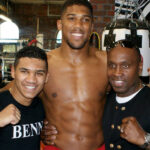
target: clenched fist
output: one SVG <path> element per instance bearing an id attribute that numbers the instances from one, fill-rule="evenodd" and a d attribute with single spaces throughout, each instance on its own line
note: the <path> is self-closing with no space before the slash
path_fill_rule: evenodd
<path id="1" fill-rule="evenodd" d="M 16 106 L 12 104 L 9 104 L 8 106 L 3 109 L 0 113 L 0 127 L 3 127 L 9 124 L 17 124 L 20 120 L 21 116 L 20 112 Z"/>
<path id="2" fill-rule="evenodd" d="M 145 136 L 145 132 L 142 128 L 137 121 L 135 117 L 127 117 L 123 119 L 122 122 L 121 128 L 120 132 L 121 130 L 120 136 L 125 139 L 129 142 L 136 145 L 140 145 L 139 146 L 144 144 L 145 140 L 144 138 Z"/>

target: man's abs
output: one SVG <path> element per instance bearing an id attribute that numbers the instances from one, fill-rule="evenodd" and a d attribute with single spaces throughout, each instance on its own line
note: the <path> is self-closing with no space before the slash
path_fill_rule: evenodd
<path id="1" fill-rule="evenodd" d="M 103 142 L 102 132 L 101 125 L 101 119 L 103 107 L 100 102 L 96 101 L 90 102 L 87 101 L 83 102 L 72 102 L 64 104 L 57 104 L 58 107 L 46 108 L 46 110 L 47 118 L 50 123 L 51 124 L 55 125 L 58 131 L 58 134 L 55 142 L 56 146 L 63 150 L 94 150 L 100 146 Z"/>

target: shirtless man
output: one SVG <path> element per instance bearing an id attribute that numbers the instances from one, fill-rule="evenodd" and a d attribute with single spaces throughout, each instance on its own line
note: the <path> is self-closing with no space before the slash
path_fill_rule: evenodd
<path id="1" fill-rule="evenodd" d="M 70 0 L 65 3 L 62 11 L 61 18 L 57 23 L 59 30 L 62 30 L 62 43 L 61 47 L 52 51 L 48 52 L 49 78 L 47 83 L 44 88 L 42 96 L 47 118 L 48 122 L 56 126 L 59 133 L 55 142 L 56 146 L 62 150 L 96 150 L 103 142 L 103 137 L 102 133 L 101 122 L 105 100 L 107 85 L 107 75 L 106 56 L 105 52 L 100 51 L 90 54 L 90 51 L 94 52 L 89 45 L 89 37 L 91 33 L 93 24 L 93 13 L 91 4 L 85 0 Z"/>
<path id="2" fill-rule="evenodd" d="M 56 127 L 58 131 L 57 139 L 55 141 L 56 146 L 62 150 L 96 150 L 103 144 L 102 125 L 102 117 L 104 106 L 108 82 L 107 77 L 106 53 L 101 51 L 97 51 L 89 46 L 89 38 L 92 31 L 93 23 L 93 12 L 91 4 L 85 0 L 69 0 L 64 3 L 61 18 L 57 23 L 59 31 L 62 30 L 62 43 L 60 48 L 51 51 L 47 53 L 48 58 L 49 78 L 48 82 L 45 85 L 43 90 L 42 97 L 48 122 Z"/>
<path id="3" fill-rule="evenodd" d="M 61 20 L 58 21 L 58 29 L 62 31 L 62 43 L 61 47 L 48 53 L 48 57 L 49 73 L 50 74 L 48 83 L 45 86 L 43 92 L 43 101 L 45 106 L 46 114 L 49 123 L 55 125 L 58 131 L 57 137 L 55 141 L 56 146 L 62 150 L 96 150 L 103 142 L 101 123 L 102 115 L 105 101 L 105 97 L 107 85 L 107 77 L 106 58 L 106 54 L 100 51 L 96 51 L 89 46 L 89 36 L 92 30 L 93 22 L 93 18 L 91 5 L 87 1 L 83 0 L 70 0 L 65 3 L 63 9 L 61 16 Z M 49 150 L 52 148 L 46 148 Z"/>

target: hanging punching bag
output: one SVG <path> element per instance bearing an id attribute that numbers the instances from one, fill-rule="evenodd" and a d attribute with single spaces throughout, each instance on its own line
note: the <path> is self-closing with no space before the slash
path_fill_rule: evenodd
<path id="1" fill-rule="evenodd" d="M 139 48 L 143 59 L 143 70 L 141 76 L 142 80 L 146 83 L 149 83 L 149 78 L 147 69 L 150 67 L 150 58 L 149 60 L 150 54 L 150 28 L 144 21 L 125 19 L 118 19 L 113 22 L 109 23 L 104 29 L 104 30 L 102 34 L 102 50 L 106 50 L 106 47 L 110 45 L 111 45 L 112 42 L 120 40 L 125 39 L 131 40 L 135 42 Z"/>

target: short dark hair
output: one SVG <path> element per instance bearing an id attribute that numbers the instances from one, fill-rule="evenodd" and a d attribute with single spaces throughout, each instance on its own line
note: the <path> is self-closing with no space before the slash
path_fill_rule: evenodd
<path id="1" fill-rule="evenodd" d="M 16 69 L 17 64 L 18 66 L 19 60 L 20 59 L 24 57 L 33 58 L 35 58 L 45 61 L 46 66 L 46 70 L 48 70 L 48 67 L 47 56 L 44 50 L 40 49 L 39 47 L 33 46 L 28 46 L 26 47 L 25 47 L 21 49 L 17 52 L 15 56 L 14 66 Z"/>
<path id="2" fill-rule="evenodd" d="M 130 40 L 125 40 L 127 39 L 123 40 L 119 40 L 115 42 L 113 42 L 108 46 L 107 47 L 107 51 L 111 50 L 111 49 L 116 47 L 118 45 L 122 46 L 120 47 L 130 48 L 134 50 L 135 50 L 135 51 L 137 54 L 138 58 L 138 62 L 141 62 L 142 58 L 141 60 L 141 55 L 139 47 L 136 45 L 136 43 Z"/>
<path id="3" fill-rule="evenodd" d="M 93 8 L 91 4 L 88 0 L 66 0 L 63 6 L 62 5 L 61 15 L 64 13 L 67 8 L 68 7 L 74 5 L 81 5 L 87 7 L 89 9 L 91 16 L 92 19 L 93 17 Z"/>

